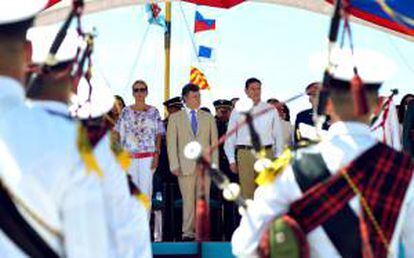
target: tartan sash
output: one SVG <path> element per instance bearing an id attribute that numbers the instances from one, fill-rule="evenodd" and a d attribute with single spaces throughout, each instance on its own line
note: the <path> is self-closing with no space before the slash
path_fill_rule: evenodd
<path id="1" fill-rule="evenodd" d="M 386 239 L 389 243 L 392 237 L 405 194 L 413 175 L 414 167 L 412 160 L 405 154 L 398 152 L 382 143 L 378 143 L 349 164 L 344 169 L 355 184 L 366 200 L 374 216 L 385 235 Z M 333 216 L 344 209 L 350 200 L 355 194 L 341 173 L 337 173 L 328 179 L 316 184 L 306 191 L 302 197 L 291 205 L 289 215 L 295 218 L 305 233 L 308 233 L 317 227 L 324 224 Z M 367 229 L 373 256 L 378 258 L 387 257 L 387 251 L 378 234 L 375 230 L 371 220 L 367 218 L 364 210 L 364 219 Z"/>
<path id="2" fill-rule="evenodd" d="M 339 253 L 342 258 L 358 258 L 362 257 L 361 246 L 361 238 L 359 232 L 359 221 L 357 216 L 348 204 L 343 207 L 341 211 L 335 214 L 324 223 L 321 225 L 329 238 Z M 301 154 L 296 156 L 292 164 L 292 167 L 296 181 L 304 193 L 314 185 L 329 179 L 331 175 L 320 153 L 310 153 L 302 152 Z"/>

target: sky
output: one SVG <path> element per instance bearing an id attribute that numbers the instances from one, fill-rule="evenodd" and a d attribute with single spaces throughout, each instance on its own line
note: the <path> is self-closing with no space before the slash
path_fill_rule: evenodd
<path id="1" fill-rule="evenodd" d="M 244 97 L 244 83 L 248 77 L 258 77 L 262 82 L 262 100 L 272 97 L 283 100 L 303 91 L 310 82 L 321 80 L 323 72 L 310 68 L 310 58 L 327 49 L 327 42 L 326 38 L 329 24 L 329 17 L 304 10 L 272 4 L 246 2 L 228 10 L 197 6 L 188 3 L 174 2 L 172 10 L 172 61 L 170 93 L 171 97 L 179 95 L 182 87 L 188 82 L 190 66 L 194 65 L 204 70 L 212 90 L 202 92 L 202 105 L 212 108 L 212 101 L 219 98 Z M 94 56 L 94 72 L 102 78 L 102 83 L 106 83 L 114 94 L 122 95 L 128 104 L 132 104 L 131 83 L 137 79 L 144 79 L 149 85 L 148 103 L 156 106 L 162 111 L 164 80 L 164 59 L 163 28 L 153 25 L 148 25 L 144 6 L 130 6 L 84 16 L 84 26 L 88 29 L 96 28 L 97 34 Z M 396 102 L 405 94 L 414 91 L 414 43 L 362 25 L 351 24 L 355 47 L 359 49 L 369 49 L 377 51 L 391 59 L 395 63 L 396 73 L 385 83 L 381 92 L 386 95 L 394 88 L 398 88 L 400 92 Z M 216 30 L 212 32 L 204 32 L 196 35 L 192 33 L 195 10 L 199 10 L 208 18 L 216 19 Z M 194 45 L 202 43 L 214 47 L 214 62 L 207 62 L 198 63 L 195 57 Z M 305 97 L 288 104 L 293 120 L 296 113 L 310 106 Z"/>

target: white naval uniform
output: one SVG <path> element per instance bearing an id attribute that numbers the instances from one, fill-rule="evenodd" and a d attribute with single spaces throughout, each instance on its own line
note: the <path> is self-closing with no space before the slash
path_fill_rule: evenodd
<path id="1" fill-rule="evenodd" d="M 302 193 L 300 188 L 296 181 L 291 167 L 289 166 L 273 183 L 268 185 L 259 187 L 255 192 L 253 204 L 248 209 L 248 216 L 243 216 L 240 225 L 234 233 L 232 239 L 232 248 L 233 254 L 239 257 L 257 257 L 256 251 L 260 237 L 264 230 L 266 225 L 275 217 L 285 214 L 288 210 L 291 203 L 297 200 L 301 197 Z M 333 174 L 353 160 L 365 151 L 377 143 L 376 139 L 372 137 L 369 127 L 361 123 L 349 122 L 336 122 L 330 128 L 326 140 L 313 147 L 309 148 L 310 152 L 315 151 L 320 152 L 326 164 L 329 171 Z M 412 219 L 414 215 L 414 180 L 412 180 L 407 190 L 400 214 L 391 241 L 391 253 L 394 257 L 398 257 L 399 245 L 401 240 L 405 247 L 405 257 L 410 258 L 414 258 L 414 223 Z M 320 225 L 306 236 L 310 246 L 311 257 L 330 258 L 340 257 L 338 252 Z M 350 202 L 351 208 L 356 212 L 360 210 L 359 202 L 355 196 Z"/>
<path id="2" fill-rule="evenodd" d="M 107 134 L 97 145 L 94 150 L 94 154 L 100 167 L 103 171 L 104 175 L 101 181 L 105 200 L 105 206 L 108 218 L 110 222 L 110 240 L 116 242 L 116 249 L 117 257 L 128 258 L 151 258 L 152 254 L 149 228 L 147 218 L 146 209 L 134 198 L 130 194 L 126 177 L 126 173 L 120 168 L 110 149 L 109 135 Z M 68 105 L 54 101 L 31 101 L 32 105 L 43 109 L 50 112 L 59 113 L 63 115 L 69 115 Z"/>
<path id="3" fill-rule="evenodd" d="M 38 222 L 33 220 L 18 204 L 19 209 L 31 225 L 50 246 L 54 250 L 61 256 L 70 257 L 114 257 L 110 243 L 102 189 L 96 176 L 87 174 L 83 165 L 80 161 L 76 145 L 77 126 L 72 122 L 52 116 L 43 111 L 30 108 L 25 104 L 23 86 L 12 78 L 0 76 L 0 176 L 7 188 L 46 223 L 60 232 L 63 237 L 63 242 L 55 235 L 44 229 Z M 11 257 L 27 257 L 0 229 L 0 257 L 4 258 Z"/>

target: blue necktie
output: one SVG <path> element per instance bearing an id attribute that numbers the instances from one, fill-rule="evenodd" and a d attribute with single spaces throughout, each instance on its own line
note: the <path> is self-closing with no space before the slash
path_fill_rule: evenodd
<path id="1" fill-rule="evenodd" d="M 198 126 L 198 124 L 196 116 L 196 112 L 195 110 L 191 110 L 191 124 L 192 130 L 195 136 L 197 134 Z"/>

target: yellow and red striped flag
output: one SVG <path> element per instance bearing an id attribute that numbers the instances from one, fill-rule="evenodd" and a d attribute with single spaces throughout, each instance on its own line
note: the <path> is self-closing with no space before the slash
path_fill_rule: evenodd
<path id="1" fill-rule="evenodd" d="M 210 87 L 205 76 L 200 70 L 195 67 L 191 67 L 190 76 L 190 83 L 191 83 L 198 86 L 201 89 L 199 90 L 210 89 Z"/>

